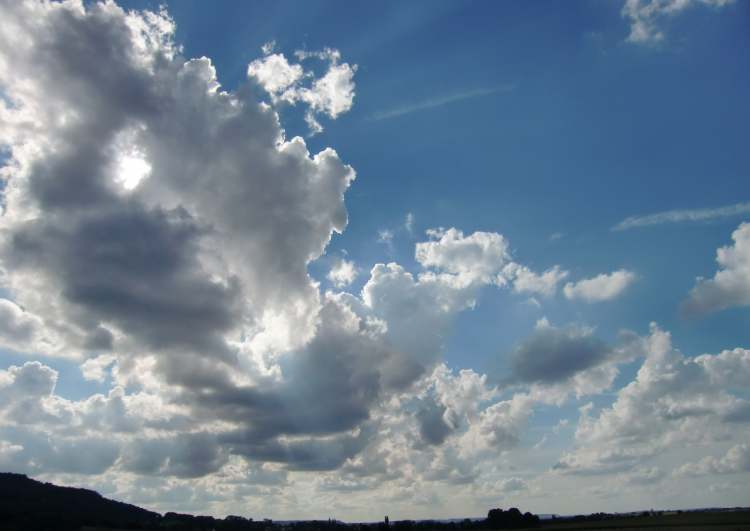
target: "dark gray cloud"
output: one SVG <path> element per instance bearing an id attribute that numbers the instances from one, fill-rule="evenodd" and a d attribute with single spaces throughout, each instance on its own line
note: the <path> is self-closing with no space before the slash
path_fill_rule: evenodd
<path id="1" fill-rule="evenodd" d="M 214 353 L 225 351 L 219 334 L 232 326 L 236 298 L 239 290 L 236 281 L 225 287 L 209 280 L 196 261 L 197 241 L 200 233 L 185 212 L 147 211 L 138 205 L 129 202 L 117 207 L 84 215 L 70 214 L 61 219 L 53 215 L 17 226 L 9 245 L 2 250 L 5 264 L 16 269 L 30 269 L 54 278 L 63 298 L 81 314 L 82 324 L 91 327 L 87 342 L 107 346 L 108 335 L 98 324 L 113 323 L 122 331 L 152 349 L 178 347 Z"/>
<path id="2" fill-rule="evenodd" d="M 525 382 L 555 383 L 563 381 L 580 372 L 603 363 L 612 354 L 612 349 L 605 343 L 592 335 L 590 331 L 580 329 L 576 327 L 558 328 L 547 325 L 540 326 L 514 350 L 511 360 L 513 377 Z"/>
<path id="3" fill-rule="evenodd" d="M 320 312 L 321 319 L 316 335 L 304 348 L 287 353 L 280 361 L 284 372 L 285 381 L 253 386 L 239 386 L 232 382 L 226 373 L 214 371 L 216 378 L 208 378 L 212 373 L 209 367 L 198 371 L 188 370 L 196 379 L 182 389 L 181 400 L 192 408 L 198 418 L 212 419 L 216 417 L 247 425 L 246 438 L 263 443 L 280 435 L 325 435 L 351 430 L 369 419 L 371 406 L 379 400 L 382 392 L 378 364 L 390 354 L 380 342 L 354 327 L 358 323 L 346 321 L 353 318 L 346 306 L 329 299 Z M 169 374 L 176 372 L 179 368 L 168 369 Z"/>
<path id="4" fill-rule="evenodd" d="M 231 451 L 254 460 L 284 463 L 287 468 L 291 470 L 324 471 L 337 469 L 348 459 L 363 450 L 372 436 L 372 430 L 364 426 L 355 434 L 345 434 L 323 438 L 309 438 L 291 441 L 273 440 L 259 443 L 253 433 L 241 432 L 223 435 L 222 439 L 231 449 Z"/>
<path id="5" fill-rule="evenodd" d="M 452 432 L 453 428 L 446 423 L 444 419 L 444 415 L 446 411 L 446 407 L 438 404 L 431 400 L 427 400 L 422 405 L 416 414 L 419 427 L 419 432 L 422 440 L 432 445 L 441 445 Z"/>
<path id="6" fill-rule="evenodd" d="M 220 445 L 216 435 L 205 432 L 195 432 L 166 438 L 152 439 L 137 439 L 124 446 L 119 463 L 124 470 L 147 475 L 167 475 L 185 478 L 191 478 L 200 477 L 217 471 L 226 463 L 228 455 L 225 449 Z"/>

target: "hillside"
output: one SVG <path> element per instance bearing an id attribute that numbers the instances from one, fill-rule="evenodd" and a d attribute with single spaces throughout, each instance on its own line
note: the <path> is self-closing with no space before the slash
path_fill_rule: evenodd
<path id="1" fill-rule="evenodd" d="M 0 529 L 32 531 L 49 529 L 62 530 L 72 530 L 87 526 L 103 526 L 135 529 L 149 527 L 160 518 L 159 514 L 136 506 L 104 498 L 96 492 L 85 489 L 58 486 L 33 480 L 24 475 L 9 473 L 0 473 Z"/>

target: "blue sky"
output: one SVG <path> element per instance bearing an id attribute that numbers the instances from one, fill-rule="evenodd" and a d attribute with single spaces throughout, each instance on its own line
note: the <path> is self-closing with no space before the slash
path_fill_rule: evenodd
<path id="1" fill-rule="evenodd" d="M 380 517 L 386 507 L 399 517 L 459 516 L 513 503 L 543 513 L 739 504 L 750 470 L 748 382 L 750 299 L 750 163 L 750 4 L 736 1 L 582 1 L 572 2 L 197 2 L 156 3 L 131 2 L 81 8 L 23 3 L 1 27 L 0 57 L 18 69 L 0 76 L 7 126 L 0 130 L 4 153 L 0 294 L 0 391 L 20 403 L 1 411 L 0 464 L 37 476 L 101 489 L 114 497 L 158 508 L 222 513 L 274 509 L 273 517 L 323 517 L 318 508 L 329 507 L 345 519 Z M 53 28 L 49 44 L 32 37 L 28 49 L 13 46 L 13 32 Z M 251 402 L 227 407 L 241 393 L 253 393 L 287 409 L 267 413 Z M 98 460 L 63 467 L 65 452 L 89 444 Z M 99 421 L 119 434 L 114 447 L 89 436 Z M 208 464 L 189 462 L 181 435 L 206 451 Z M 147 168 L 126 191 L 112 185 L 140 164 Z M 571 487 L 595 497 L 596 508 L 564 495 Z M 328 94 L 315 84 L 333 72 L 341 76 Z M 265 69 L 273 63 L 296 78 L 289 82 Z M 25 406 L 40 415 L 23 423 L 18 416 Z M 33 408 L 21 397 L 40 392 Z M 560 277 L 543 284 L 543 272 Z M 225 94 L 212 90 L 214 75 Z"/>

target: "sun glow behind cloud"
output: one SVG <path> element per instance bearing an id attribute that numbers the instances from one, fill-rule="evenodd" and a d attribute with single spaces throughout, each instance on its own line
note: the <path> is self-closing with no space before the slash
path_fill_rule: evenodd
<path id="1" fill-rule="evenodd" d="M 133 149 L 130 153 L 124 154 L 119 157 L 117 162 L 115 178 L 116 182 L 129 191 L 135 189 L 143 179 L 148 177 L 152 170 L 151 166 L 140 152 Z"/>

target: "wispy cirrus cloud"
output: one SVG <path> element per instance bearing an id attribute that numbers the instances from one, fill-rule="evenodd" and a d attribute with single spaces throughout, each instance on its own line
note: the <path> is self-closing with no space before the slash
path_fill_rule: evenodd
<path id="1" fill-rule="evenodd" d="M 488 95 L 501 92 L 509 92 L 515 89 L 515 84 L 506 84 L 494 87 L 474 89 L 427 99 L 422 101 L 412 103 L 386 110 L 376 112 L 369 116 L 369 120 L 374 121 L 378 121 L 392 118 L 419 111 L 442 106 L 464 100 Z"/>
<path id="2" fill-rule="evenodd" d="M 750 202 L 745 202 L 714 208 L 686 209 L 677 209 L 641 216 L 632 216 L 627 218 L 620 222 L 611 229 L 614 231 L 626 230 L 634 228 L 673 223 L 702 221 L 737 216 L 750 213 Z"/>
<path id="3" fill-rule="evenodd" d="M 665 35 L 661 27 L 665 20 L 676 16 L 688 8 L 701 5 L 717 10 L 735 2 L 733 0 L 626 0 L 621 12 L 623 17 L 630 20 L 630 32 L 626 40 L 631 43 L 644 44 L 654 44 L 664 40 Z"/>

